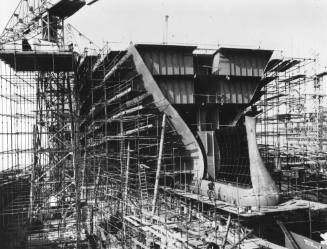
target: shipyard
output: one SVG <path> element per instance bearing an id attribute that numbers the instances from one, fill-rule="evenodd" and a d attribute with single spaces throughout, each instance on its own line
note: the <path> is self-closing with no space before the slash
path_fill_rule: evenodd
<path id="1" fill-rule="evenodd" d="M 0 0 L 0 249 L 238 249 L 282 249 L 327 248 L 327 50 L 327 2 L 321 0 L 295 1 L 291 0 L 261 1 L 197 1 L 145 0 Z M 306 20 L 300 20 L 305 13 Z"/>

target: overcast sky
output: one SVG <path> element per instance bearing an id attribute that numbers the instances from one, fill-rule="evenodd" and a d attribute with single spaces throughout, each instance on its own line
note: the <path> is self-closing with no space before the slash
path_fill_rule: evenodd
<path id="1" fill-rule="evenodd" d="M 136 42 L 163 42 L 164 16 L 169 14 L 169 43 L 223 44 L 284 50 L 287 55 L 298 57 L 311 57 L 319 53 L 323 64 L 327 66 L 327 0 L 101 0 L 91 6 L 87 6 L 81 10 L 67 21 L 77 28 L 96 43 L 103 47 L 104 41 L 121 42 L 125 48 L 130 41 Z M 0 0 L 0 29 L 1 31 L 20 0 Z"/>

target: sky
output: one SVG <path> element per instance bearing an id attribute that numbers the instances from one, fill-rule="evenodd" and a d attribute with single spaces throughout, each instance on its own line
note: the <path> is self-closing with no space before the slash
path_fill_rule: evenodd
<path id="1" fill-rule="evenodd" d="M 165 15 L 169 15 L 168 34 L 168 43 L 184 43 L 235 46 L 254 48 L 258 47 L 271 49 L 282 50 L 286 56 L 299 57 L 318 57 L 321 66 L 327 66 L 327 0 L 100 0 L 94 4 L 86 7 L 67 20 L 82 33 L 101 47 L 107 42 L 112 46 L 127 47 L 130 42 L 137 43 L 163 43 L 164 19 Z M 0 31 L 4 28 L 19 0 L 0 0 Z"/>

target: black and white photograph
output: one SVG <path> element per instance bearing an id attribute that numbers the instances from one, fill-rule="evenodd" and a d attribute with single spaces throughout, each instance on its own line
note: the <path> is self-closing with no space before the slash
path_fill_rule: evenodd
<path id="1" fill-rule="evenodd" d="M 327 249 L 327 0 L 0 0 L 0 249 Z"/>

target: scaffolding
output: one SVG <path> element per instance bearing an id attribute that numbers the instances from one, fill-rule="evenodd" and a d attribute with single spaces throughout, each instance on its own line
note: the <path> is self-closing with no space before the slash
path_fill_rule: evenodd
<path id="1" fill-rule="evenodd" d="M 326 96 L 325 72 L 316 73 L 316 59 L 288 58 L 272 59 L 266 69 L 265 74 L 271 81 L 263 88 L 262 96 L 258 104 L 262 112 L 259 116 L 257 128 L 258 141 L 261 147 L 262 154 L 270 168 L 275 171 L 279 179 L 284 184 L 281 184 L 282 191 L 292 194 L 292 185 L 294 190 L 305 190 L 312 193 L 304 196 L 312 200 L 313 196 L 315 196 L 314 200 L 319 200 L 318 187 L 325 188 L 324 181 L 326 176 L 327 162 L 327 132 L 326 127 L 327 123 Z"/>
<path id="2" fill-rule="evenodd" d="M 80 177 L 77 136 L 78 120 L 75 110 L 76 101 L 73 96 L 74 86 L 74 75 L 70 67 L 63 71 L 61 62 L 73 64 L 73 54 L 63 53 L 34 52 L 34 58 L 29 58 L 35 63 L 32 64 L 21 59 L 26 55 L 19 53 L 10 54 L 8 50 L 1 54 L 2 59 L 9 64 L 1 63 L 1 142 L 1 168 L 1 190 L 2 204 L 1 208 L 2 242 L 9 248 L 52 248 L 57 245 L 80 244 L 80 232 L 81 207 L 80 192 Z M 20 60 L 21 67 L 14 67 L 10 62 L 11 56 L 15 62 Z M 41 57 L 43 70 L 38 67 Z"/>
<path id="3" fill-rule="evenodd" d="M 182 167 L 190 157 L 184 150 L 179 136 L 173 128 L 165 115 L 158 111 L 150 94 L 146 92 L 141 83 L 142 78 L 135 69 L 130 57 L 127 57 L 124 51 L 112 51 L 97 58 L 88 57 L 80 68 L 86 72 L 80 86 L 81 110 L 80 116 L 82 120 L 80 130 L 81 134 L 85 168 L 82 191 L 84 196 L 92 205 L 89 212 L 89 224 L 85 224 L 85 229 L 96 236 L 109 248 L 119 245 L 123 248 L 130 248 L 134 245 L 149 249 L 151 242 L 149 237 L 171 246 L 168 242 L 163 242 L 163 237 L 169 235 L 163 235 L 161 227 L 169 215 L 176 216 L 175 212 L 178 206 L 168 207 L 168 196 L 159 188 L 159 184 L 165 186 L 169 185 L 183 189 L 188 188 L 187 180 L 193 172 Z M 181 244 L 186 239 L 180 237 Z M 177 220 L 173 223 L 184 223 Z"/>
<path id="4" fill-rule="evenodd" d="M 186 144 L 183 127 L 176 129 L 176 123 L 187 120 L 191 128 L 212 136 L 214 130 L 223 127 L 217 134 L 223 157 L 221 171 L 213 172 L 213 176 L 221 179 L 226 184 L 233 182 L 248 188 L 251 184 L 247 141 L 238 139 L 247 137 L 243 126 L 234 128 L 224 115 L 220 120 L 213 107 L 206 118 L 203 107 L 199 107 L 198 119 L 184 114 L 180 119 L 168 115 L 169 102 L 148 91 L 145 82 L 150 76 L 140 73 L 136 55 L 126 51 L 112 51 L 106 46 L 100 54 L 84 53 L 78 57 L 67 48 L 62 51 L 0 51 L 1 64 L 0 79 L 1 125 L 1 191 L 0 220 L 1 242 L 9 248 L 206 248 L 217 246 L 235 248 L 241 244 L 245 247 L 283 248 L 258 238 L 251 233 L 258 232 L 242 224 L 249 218 L 258 217 L 260 212 L 274 212 L 264 207 L 260 210 L 239 206 L 196 191 L 198 170 L 194 165 L 194 144 Z M 280 158 L 280 169 L 288 169 L 300 162 L 307 166 L 311 164 L 307 158 L 316 152 L 308 151 L 300 156 L 295 149 L 307 143 L 298 134 L 296 147 L 290 138 L 295 138 L 294 131 L 309 132 L 309 123 L 302 127 L 297 120 L 306 119 L 309 114 L 302 114 L 300 104 L 311 96 L 304 87 L 314 82 L 318 89 L 322 75 L 306 76 L 292 71 L 269 69 L 263 79 L 256 79 L 262 86 L 263 96 L 259 106 L 264 109 L 258 126 L 260 131 L 258 136 L 266 161 L 276 168 L 276 158 Z M 164 76 L 158 75 L 150 77 L 179 79 L 180 89 L 165 89 L 167 94 L 179 109 L 178 104 L 219 105 L 234 113 L 249 107 L 250 101 L 249 89 L 236 89 L 240 82 L 235 82 L 235 91 L 231 88 L 224 89 L 228 94 L 205 95 L 206 91 L 200 83 L 194 95 L 181 94 L 189 90 L 183 79 L 191 77 L 181 74 Z M 320 110 L 312 118 L 312 122 L 321 121 L 315 128 L 323 128 L 322 98 L 315 98 L 312 103 Z M 318 145 L 321 154 L 325 148 L 324 130 L 319 130 L 309 143 Z M 289 60 L 298 71 L 299 67 L 313 62 L 310 60 Z M 180 72 L 190 70 L 191 66 L 182 64 L 186 59 L 181 57 Z M 206 135 L 206 152 L 210 157 L 210 137 Z M 180 96 L 170 94 L 172 90 L 181 91 Z M 224 82 L 231 80 L 219 75 L 212 79 L 222 78 Z M 282 65 L 282 60 L 272 68 Z M 229 108 L 234 104 L 240 109 Z M 204 69 L 202 77 L 209 73 Z M 251 86 L 256 94 L 262 94 Z M 318 162 L 324 158 L 322 153 Z M 316 94 L 321 90 L 314 89 Z M 307 209 L 306 203 L 301 204 Z"/>
<path id="5" fill-rule="evenodd" d="M 35 78 L 36 74 L 32 72 L 16 72 L 8 66 L 0 63 L 0 74 L 1 128 L 1 146 L 0 144 L 1 155 L 1 241 L 4 245 L 19 243 L 23 239 L 21 234 L 26 228 L 24 223 L 28 215 L 30 185 L 30 171 L 32 167 L 33 157 L 32 155 L 33 151 L 33 127 L 36 113 L 34 113 L 36 100 L 35 95 Z"/>

